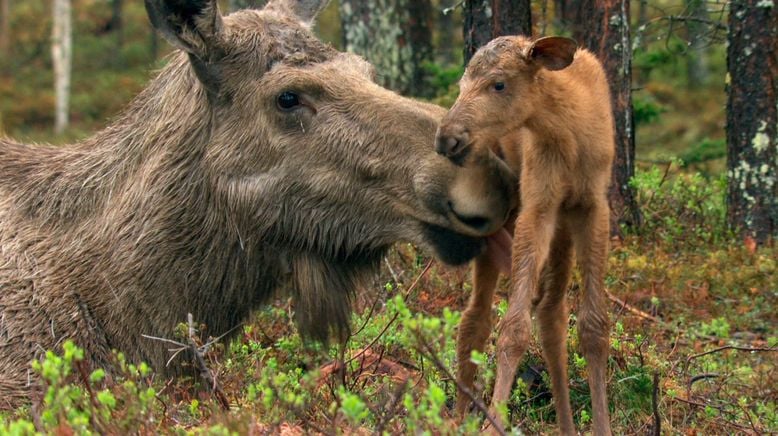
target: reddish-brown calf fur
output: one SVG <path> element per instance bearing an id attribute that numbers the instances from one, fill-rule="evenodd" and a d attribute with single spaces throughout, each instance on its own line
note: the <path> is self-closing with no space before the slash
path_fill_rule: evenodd
<path id="1" fill-rule="evenodd" d="M 473 57 L 462 79 L 460 96 L 440 126 L 436 145 L 438 151 L 457 161 L 477 147 L 489 146 L 501 153 L 512 168 L 520 174 L 520 211 L 515 222 L 512 262 L 512 290 L 497 342 L 497 371 L 491 409 L 508 400 L 518 364 L 527 348 L 531 332 L 531 310 L 535 309 L 544 357 L 550 372 L 558 425 L 562 434 L 575 434 L 566 373 L 566 340 L 568 313 L 564 298 L 570 280 L 574 249 L 581 269 L 583 295 L 577 319 L 582 352 L 587 361 L 593 413 L 593 434 L 610 435 L 606 388 L 609 322 L 603 283 L 608 248 L 609 210 L 606 196 L 614 151 L 613 126 L 609 89 L 601 64 L 590 52 L 577 48 L 575 41 L 557 37 L 542 38 L 535 41 L 522 37 L 502 37 L 490 42 Z M 497 267 L 486 254 L 476 259 L 474 291 L 460 327 L 458 350 L 460 365 L 458 377 L 463 386 L 472 387 L 475 368 L 469 359 L 472 349 L 482 350 L 491 330 L 491 303 L 498 276 Z M 457 408 L 462 413 L 468 408 L 468 402 L 460 393 Z"/>

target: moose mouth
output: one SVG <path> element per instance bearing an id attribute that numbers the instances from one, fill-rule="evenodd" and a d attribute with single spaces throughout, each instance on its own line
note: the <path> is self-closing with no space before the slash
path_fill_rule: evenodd
<path id="1" fill-rule="evenodd" d="M 475 237 L 461 234 L 440 226 L 425 224 L 423 231 L 426 238 L 433 248 L 437 257 L 445 263 L 454 266 L 463 265 L 479 255 L 486 253 L 490 261 L 494 263 L 503 274 L 510 275 L 511 251 L 512 236 L 504 227 L 500 229 L 495 233 L 485 237 Z"/>
<path id="2" fill-rule="evenodd" d="M 485 251 L 487 244 L 485 237 L 474 237 L 461 234 L 440 226 L 429 224 L 425 224 L 423 228 L 424 236 L 433 248 L 437 257 L 445 263 L 454 266 L 462 265 Z"/>

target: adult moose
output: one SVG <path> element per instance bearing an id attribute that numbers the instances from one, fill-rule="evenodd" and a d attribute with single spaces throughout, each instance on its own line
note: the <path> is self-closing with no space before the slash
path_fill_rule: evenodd
<path id="1" fill-rule="evenodd" d="M 531 331 L 531 310 L 535 308 L 544 356 L 551 378 L 557 422 L 563 435 L 575 434 L 567 381 L 567 310 L 565 298 L 570 280 L 574 250 L 581 269 L 583 295 L 577 318 L 577 325 L 582 353 L 586 359 L 593 414 L 593 434 L 610 435 L 606 388 L 609 322 L 604 287 L 609 231 L 609 208 L 606 196 L 615 148 L 609 86 L 601 64 L 592 53 L 578 48 L 574 40 L 560 37 L 549 37 L 533 40 L 519 36 L 497 38 L 478 50 L 468 65 L 460 84 L 460 95 L 440 126 L 436 144 L 437 151 L 456 161 L 493 146 L 520 176 L 520 211 L 515 222 L 512 264 L 510 268 L 512 287 L 508 309 L 502 322 L 496 347 L 497 368 L 492 407 L 508 401 L 518 364 L 528 347 Z M 473 349 L 482 350 L 491 330 L 491 306 L 500 264 L 484 254 L 476 260 L 474 291 L 461 323 L 458 342 L 459 380 L 466 387 L 472 386 L 475 369 L 469 358 Z M 458 410 L 464 412 L 468 404 L 460 392 Z"/>
<path id="2" fill-rule="evenodd" d="M 167 336 L 189 311 L 214 334 L 229 331 L 278 290 L 288 290 L 295 300 L 296 317 L 301 332 L 312 338 L 342 337 L 348 329 L 350 295 L 390 245 L 402 239 L 430 248 L 446 263 L 463 263 L 484 250 L 487 235 L 500 228 L 513 205 L 516 177 L 497 159 L 485 153 L 458 167 L 430 148 L 443 109 L 397 96 L 373 83 L 371 66 L 356 56 L 339 52 L 317 40 L 309 29 L 326 0 L 273 0 L 262 10 L 244 10 L 222 18 L 215 1 L 145 0 L 151 23 L 180 51 L 112 125 L 83 142 L 65 147 L 31 146 L 0 139 L 0 396 L 5 407 L 24 399 L 29 389 L 28 362 L 69 337 L 84 348 L 92 365 L 108 365 L 111 348 L 121 350 L 133 361 L 145 360 L 162 372 L 167 356 L 165 345 L 142 338 L 141 334 Z"/>

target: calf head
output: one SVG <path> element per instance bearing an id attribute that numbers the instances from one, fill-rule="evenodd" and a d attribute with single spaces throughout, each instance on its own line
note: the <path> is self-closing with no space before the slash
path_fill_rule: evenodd
<path id="1" fill-rule="evenodd" d="M 438 152 L 456 161 L 461 159 L 476 148 L 494 146 L 503 138 L 521 128 L 533 114 L 536 107 L 553 103 L 541 101 L 540 87 L 538 81 L 543 79 L 538 73 L 542 70 L 554 71 L 564 69 L 572 63 L 578 45 L 574 40 L 562 37 L 546 37 L 534 40 L 521 36 L 507 36 L 494 39 L 476 53 L 470 61 L 460 82 L 460 94 L 450 111 L 442 121 L 436 139 L 436 148 Z"/>

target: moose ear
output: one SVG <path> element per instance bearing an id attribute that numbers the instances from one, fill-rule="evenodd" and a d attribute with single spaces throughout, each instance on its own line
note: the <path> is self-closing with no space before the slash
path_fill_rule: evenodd
<path id="1" fill-rule="evenodd" d="M 564 37 L 553 36 L 551 37 L 544 37 L 534 41 L 528 52 L 528 58 L 539 65 L 549 70 L 554 71 L 563 69 L 570 65 L 573 61 L 574 55 L 578 47 L 577 41 Z"/>
<path id="2" fill-rule="evenodd" d="M 290 13 L 308 28 L 312 26 L 318 14 L 326 7 L 330 0 L 276 0 L 269 3 L 273 8 L 280 7 Z"/>
<path id="3" fill-rule="evenodd" d="M 222 30 L 222 21 L 216 0 L 144 0 L 148 15 L 153 26 L 168 42 L 202 61 L 207 62 L 216 57 L 214 51 L 221 36 Z"/>

